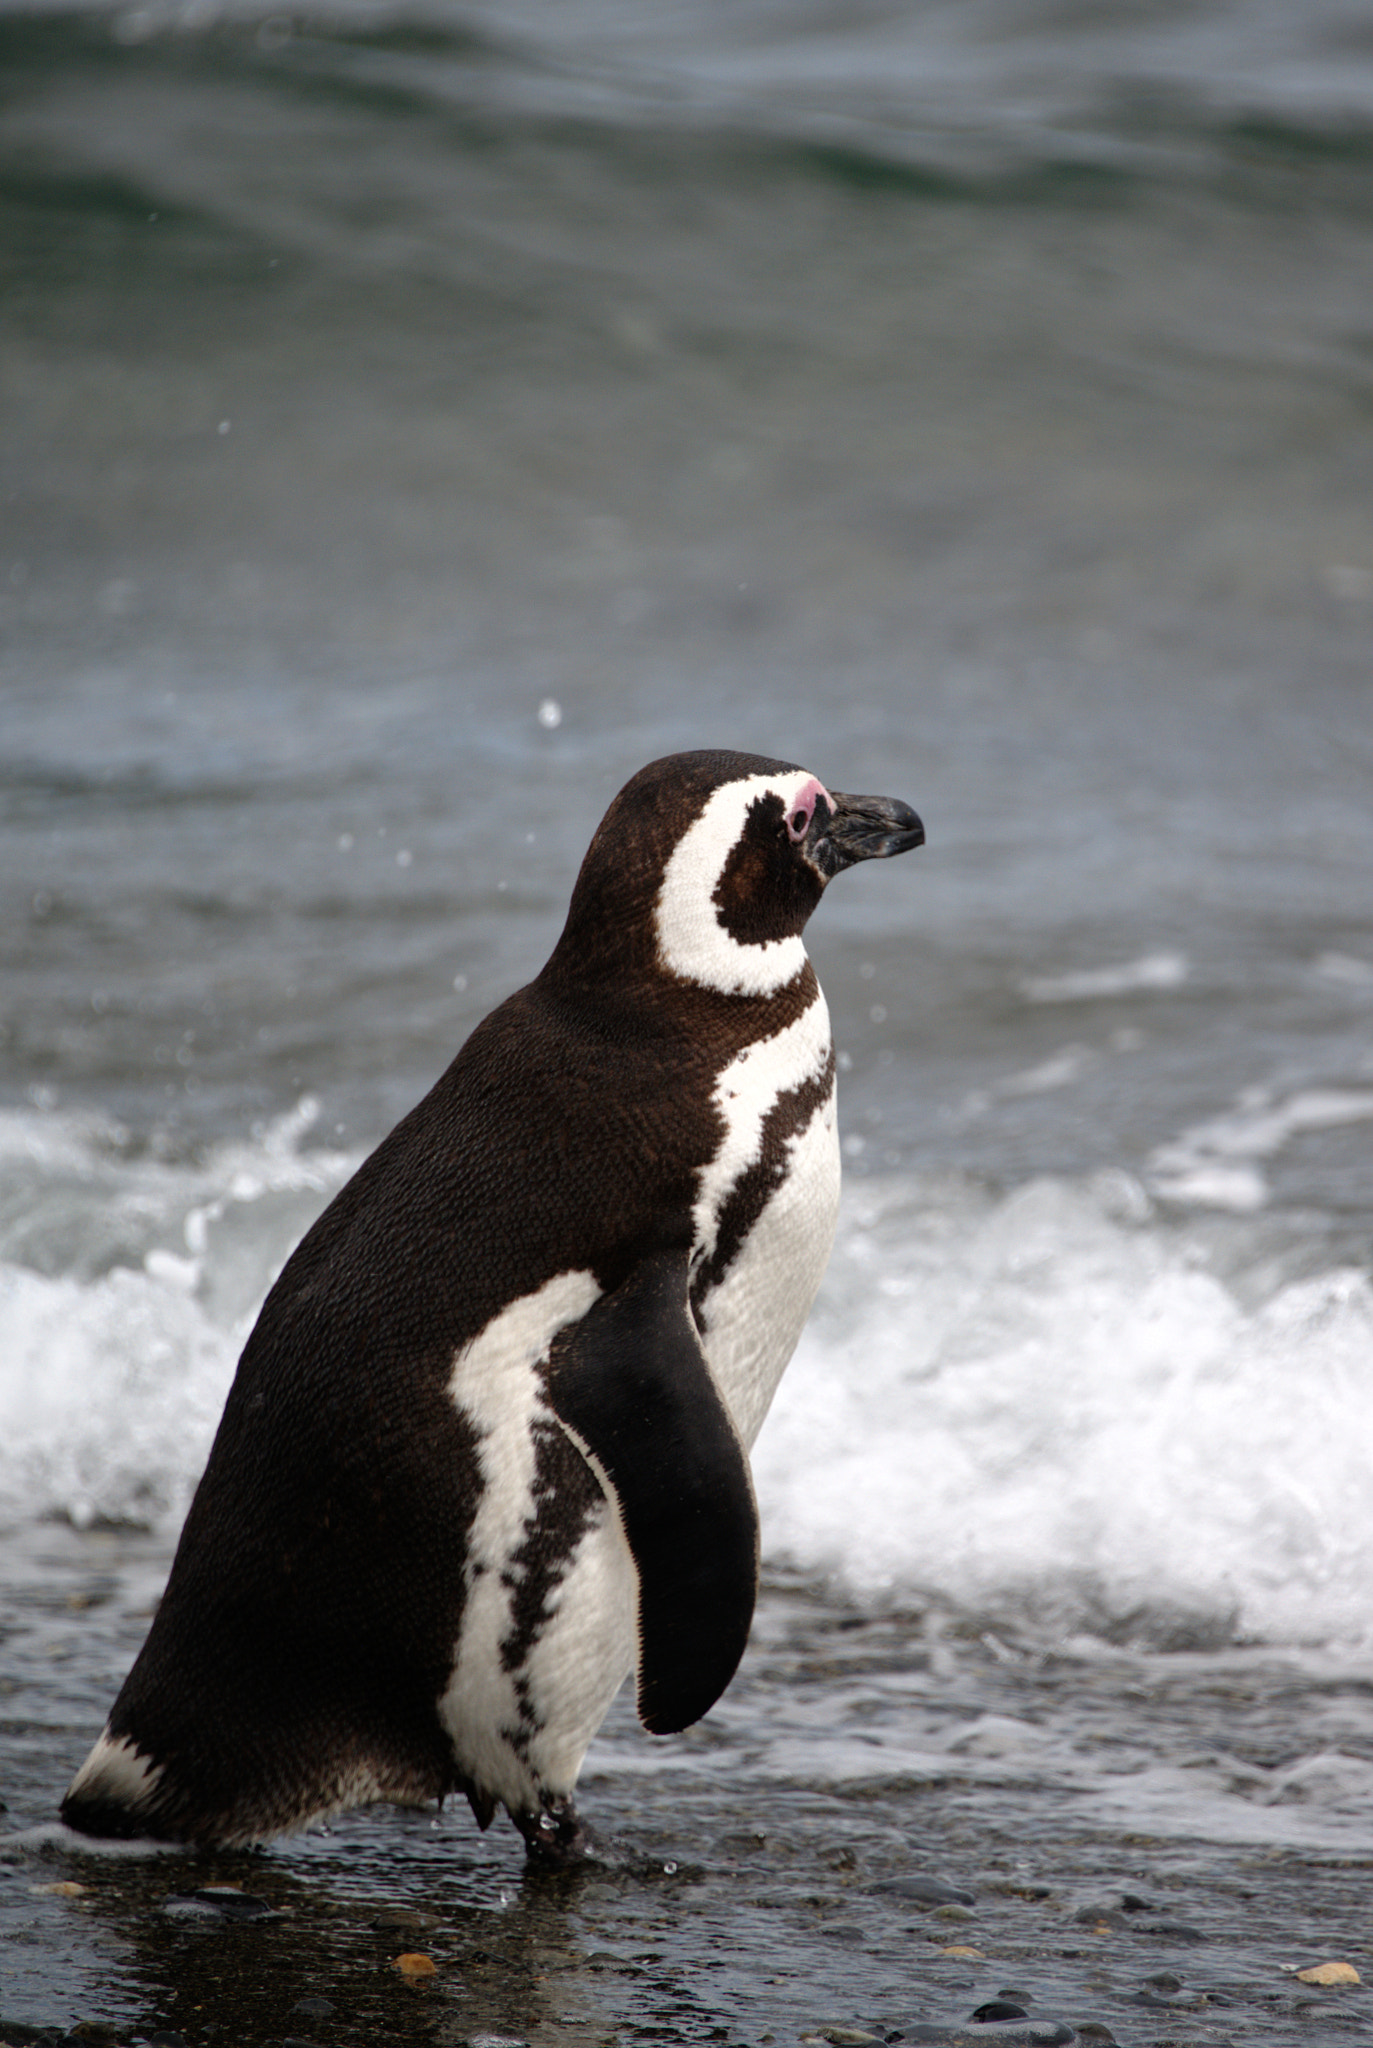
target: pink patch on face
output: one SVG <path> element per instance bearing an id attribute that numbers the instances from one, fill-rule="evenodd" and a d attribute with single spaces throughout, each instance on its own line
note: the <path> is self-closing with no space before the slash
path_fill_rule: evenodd
<path id="1" fill-rule="evenodd" d="M 817 800 L 822 799 L 833 810 L 833 802 L 823 784 L 816 778 L 812 777 L 791 801 L 787 813 L 786 824 L 789 837 L 793 844 L 800 844 L 805 838 L 811 824 Z"/>

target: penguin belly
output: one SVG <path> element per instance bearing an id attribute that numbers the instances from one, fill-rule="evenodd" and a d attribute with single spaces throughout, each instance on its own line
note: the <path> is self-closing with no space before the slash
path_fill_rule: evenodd
<path id="1" fill-rule="evenodd" d="M 597 1297 L 590 1274 L 565 1274 L 500 1315 L 454 1366 L 452 1397 L 479 1436 L 484 1488 L 469 1547 L 465 1618 L 441 1712 L 463 1778 L 518 1817 L 570 1799 L 588 1747 L 636 1660 L 637 1572 L 623 1531 L 592 1471 L 560 1426 L 545 1397 L 544 1369 L 553 1336 Z M 703 1175 L 692 1302 L 707 1363 L 745 1446 L 751 1448 L 809 1313 L 831 1250 L 837 1220 L 840 1176 L 832 1052 L 824 1000 L 818 996 L 795 1029 L 754 1048 L 722 1076 L 716 1093 L 729 1108 L 717 1157 Z"/>
<path id="2" fill-rule="evenodd" d="M 751 1450 L 813 1306 L 834 1241 L 839 1209 L 840 1165 L 835 1100 L 833 1090 L 788 1145 L 788 1170 L 718 1285 L 702 1302 L 703 1344 L 710 1367 L 746 1447 Z"/>
<path id="3" fill-rule="evenodd" d="M 715 1159 L 703 1175 L 698 1203 L 692 1305 L 710 1368 L 746 1448 L 752 1447 L 813 1304 L 834 1244 L 841 1177 L 836 1108 L 835 1063 L 827 1007 L 818 986 L 809 1007 L 787 1029 L 742 1051 L 718 1077 L 714 1096 L 725 1131 Z"/>

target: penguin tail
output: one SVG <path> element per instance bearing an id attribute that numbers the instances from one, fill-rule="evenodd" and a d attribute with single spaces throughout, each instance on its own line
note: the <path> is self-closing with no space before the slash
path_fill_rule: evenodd
<path id="1" fill-rule="evenodd" d="M 114 1736 L 107 1726 L 72 1782 L 60 1807 L 61 1820 L 75 1831 L 97 1838 L 130 1839 L 161 1836 L 166 1832 L 155 1813 L 162 1767 L 141 1752 L 129 1736 Z"/>

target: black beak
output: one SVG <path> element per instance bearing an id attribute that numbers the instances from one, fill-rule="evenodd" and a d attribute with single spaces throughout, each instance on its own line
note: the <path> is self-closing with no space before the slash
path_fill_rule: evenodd
<path id="1" fill-rule="evenodd" d="M 923 845 L 926 836 L 922 821 L 910 806 L 896 799 L 831 792 L 834 808 L 822 824 L 823 801 L 816 806 L 816 815 L 808 850 L 814 863 L 828 878 L 859 861 L 896 855 Z"/>

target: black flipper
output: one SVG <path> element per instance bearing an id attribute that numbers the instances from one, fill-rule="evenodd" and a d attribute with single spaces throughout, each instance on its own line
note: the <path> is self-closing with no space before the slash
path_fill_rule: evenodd
<path id="1" fill-rule="evenodd" d="M 550 1357 L 549 1396 L 556 1416 L 591 1465 L 615 1508 L 637 1568 L 639 1585 L 638 1713 L 645 1727 L 656 1734 L 676 1733 L 704 1715 L 730 1683 L 747 1642 L 758 1582 L 758 1522 L 747 1455 L 707 1365 L 688 1305 L 686 1254 L 665 1253 L 643 1260 L 624 1284 L 602 1298 L 555 1342 Z"/>

